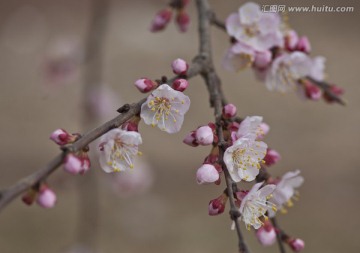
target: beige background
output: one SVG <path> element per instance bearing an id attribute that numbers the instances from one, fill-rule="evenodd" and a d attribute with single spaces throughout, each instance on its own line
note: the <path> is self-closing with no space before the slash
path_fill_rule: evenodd
<path id="1" fill-rule="evenodd" d="M 346 89 L 347 106 L 329 105 L 322 102 L 303 102 L 293 94 L 284 95 L 268 92 L 262 83 L 257 82 L 250 70 L 239 73 L 226 73 L 219 64 L 229 41 L 224 32 L 213 29 L 213 42 L 216 65 L 229 100 L 237 105 L 240 115 L 262 115 L 272 128 L 265 141 L 282 154 L 283 160 L 269 171 L 278 176 L 288 170 L 301 169 L 306 180 L 301 190 L 301 200 L 285 215 L 281 215 L 279 222 L 288 232 L 304 239 L 306 244 L 305 252 L 331 253 L 346 252 L 359 252 L 359 157 L 360 144 L 359 83 L 359 34 L 358 30 L 360 5 L 356 5 L 354 13 L 290 13 L 290 23 L 299 33 L 308 35 L 312 43 L 313 55 L 327 56 L 327 72 L 330 80 Z M 140 127 L 144 142 L 141 149 L 148 158 L 156 174 L 155 184 L 147 194 L 121 200 L 108 189 L 107 182 L 112 175 L 105 174 L 98 167 L 93 167 L 91 173 L 96 173 L 101 183 L 101 199 L 98 204 L 102 210 L 99 243 L 100 252 L 208 252 L 236 252 L 236 234 L 231 231 L 228 214 L 212 218 L 207 215 L 207 202 L 220 194 L 224 186 L 198 186 L 193 177 L 209 148 L 192 148 L 182 144 L 182 137 L 191 130 L 214 119 L 208 106 L 207 93 L 202 81 L 199 77 L 192 79 L 187 93 L 193 102 L 180 134 L 170 135 L 144 125 Z M 9 186 L 18 179 L 37 170 L 59 151 L 48 139 L 49 133 L 60 126 L 74 132 L 79 130 L 81 78 L 77 79 L 62 87 L 51 87 L 43 81 L 42 66 L 46 49 L 58 37 L 71 37 L 83 42 L 89 17 L 90 2 L 85 0 L 68 1 L 22 0 L 10 1 L 0 0 L 0 134 L 0 187 Z M 189 7 L 193 23 L 188 34 L 179 34 L 171 23 L 164 33 L 151 34 L 147 29 L 153 16 L 167 1 L 128 1 L 112 1 L 108 29 L 105 40 L 104 71 L 104 83 L 115 90 L 119 97 L 119 103 L 136 101 L 143 97 L 131 84 L 138 78 L 144 76 L 155 78 L 165 75 L 171 75 L 170 64 L 174 58 L 180 57 L 190 61 L 197 51 L 198 46 L 194 2 Z M 29 208 L 17 200 L 0 214 L 0 253 L 61 252 L 74 242 L 78 206 L 77 185 L 87 178 L 72 177 L 59 170 L 51 179 L 59 197 L 57 207 L 51 210 L 44 210 L 36 206 Z M 286 3 L 295 6 L 317 5 L 340 6 L 354 6 L 354 1 L 271 1 L 272 4 Z M 211 1 L 221 20 L 239 7 L 242 1 L 231 0 L 221 1 Z M 277 252 L 276 246 L 265 249 L 258 245 L 252 232 L 245 232 L 253 252 Z"/>

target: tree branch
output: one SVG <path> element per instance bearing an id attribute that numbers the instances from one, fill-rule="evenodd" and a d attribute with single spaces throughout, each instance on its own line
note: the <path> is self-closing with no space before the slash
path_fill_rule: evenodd
<path id="1" fill-rule="evenodd" d="M 198 11 L 200 44 L 199 51 L 200 56 L 203 57 L 206 63 L 206 67 L 201 74 L 207 86 L 210 97 L 210 103 L 214 110 L 217 134 L 219 138 L 219 158 L 224 172 L 230 204 L 230 214 L 231 218 L 235 224 L 235 226 L 238 238 L 239 252 L 242 253 L 247 253 L 249 252 L 241 231 L 239 221 L 240 214 L 236 206 L 233 189 L 233 182 L 227 169 L 223 161 L 223 156 L 226 146 L 223 133 L 223 126 L 221 118 L 223 105 L 226 103 L 221 87 L 221 82 L 215 71 L 212 59 L 211 41 L 210 32 L 211 18 L 213 15 L 211 11 L 207 0 L 197 0 L 196 2 Z"/>

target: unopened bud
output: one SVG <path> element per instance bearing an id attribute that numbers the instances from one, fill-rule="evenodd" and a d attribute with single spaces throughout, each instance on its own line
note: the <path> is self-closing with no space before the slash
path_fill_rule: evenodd
<path id="1" fill-rule="evenodd" d="M 197 170 L 196 177 L 198 184 L 208 184 L 216 182 L 219 178 L 220 177 L 218 172 L 216 168 L 212 165 L 208 164 L 204 164 Z"/>
<path id="2" fill-rule="evenodd" d="M 178 91 L 182 92 L 187 88 L 189 84 L 187 80 L 185 79 L 176 79 L 173 83 L 173 89 Z"/>
<path id="3" fill-rule="evenodd" d="M 264 160 L 266 165 L 269 166 L 276 164 L 281 158 L 280 154 L 275 150 L 273 149 L 268 148 L 267 151 L 266 156 L 265 154 Z"/>
<path id="4" fill-rule="evenodd" d="M 150 91 L 155 88 L 156 84 L 151 80 L 147 78 L 142 78 L 137 80 L 136 80 L 134 84 L 139 91 L 143 93 L 146 93 Z"/>
<path id="5" fill-rule="evenodd" d="M 82 159 L 75 155 L 71 153 L 67 155 L 64 160 L 64 170 L 72 174 L 79 174 L 82 170 L 83 172 L 83 163 Z"/>
<path id="6" fill-rule="evenodd" d="M 184 143 L 188 145 L 193 147 L 197 147 L 199 144 L 196 139 L 195 135 L 196 135 L 195 131 L 191 131 L 193 132 L 188 133 L 183 140 L 183 144 Z"/>
<path id="7" fill-rule="evenodd" d="M 301 51 L 305 53 L 310 53 L 311 49 L 311 45 L 310 42 L 306 36 L 304 36 L 300 38 L 297 45 L 297 50 Z"/>
<path id="8" fill-rule="evenodd" d="M 72 135 L 65 131 L 66 130 L 61 129 L 57 129 L 50 135 L 50 139 L 54 141 L 57 144 L 62 146 L 68 144 L 72 136 Z"/>
<path id="9" fill-rule="evenodd" d="M 183 10 L 180 11 L 179 11 L 177 16 L 176 19 L 176 24 L 177 24 L 180 31 L 182 32 L 186 32 L 188 30 L 190 23 L 190 17 L 187 12 L 186 12 Z"/>
<path id="10" fill-rule="evenodd" d="M 276 239 L 276 232 L 273 226 L 267 221 L 265 224 L 256 231 L 256 236 L 259 241 L 261 245 L 265 246 L 269 246 L 275 243 Z"/>
<path id="11" fill-rule="evenodd" d="M 296 239 L 290 239 L 288 242 L 289 245 L 293 251 L 298 252 L 302 251 L 304 249 L 305 245 L 304 241 L 298 238 Z"/>
<path id="12" fill-rule="evenodd" d="M 223 194 L 217 198 L 210 201 L 209 204 L 208 208 L 208 212 L 210 216 L 218 215 L 224 212 L 225 207 L 228 197 L 224 194 Z"/>
<path id="13" fill-rule="evenodd" d="M 200 145 L 208 145 L 212 144 L 214 140 L 214 136 L 212 128 L 208 126 L 202 126 L 197 129 L 195 134 L 196 140 Z"/>
<path id="14" fill-rule="evenodd" d="M 330 91 L 336 96 L 338 97 L 342 95 L 343 95 L 344 91 L 343 89 L 335 85 L 331 85 L 330 87 Z M 325 100 L 326 101 L 330 103 L 337 101 L 332 97 L 328 95 L 325 92 L 323 96 Z"/>
<path id="15" fill-rule="evenodd" d="M 37 204 L 44 208 L 53 208 L 56 202 L 56 195 L 51 189 L 46 186 L 42 186 L 37 197 Z"/>
<path id="16" fill-rule="evenodd" d="M 264 69 L 271 63 L 272 59 L 272 55 L 271 51 L 267 50 L 266 51 L 262 51 L 258 52 L 255 54 L 254 67 L 258 68 L 259 69 Z"/>
<path id="17" fill-rule="evenodd" d="M 188 70 L 188 65 L 185 60 L 179 58 L 175 60 L 174 60 L 171 65 L 173 72 L 178 75 L 185 75 L 187 70 Z"/>
<path id="18" fill-rule="evenodd" d="M 27 191 L 22 197 L 23 198 L 21 198 L 24 203 L 28 205 L 33 205 L 31 204 L 35 201 L 36 195 L 37 194 L 35 190 L 31 189 Z"/>
<path id="19" fill-rule="evenodd" d="M 304 85 L 305 93 L 306 97 L 311 100 L 315 101 L 319 100 L 322 96 L 322 92 L 320 88 L 310 82 L 306 82 Z"/>
<path id="20" fill-rule="evenodd" d="M 155 32 L 163 30 L 167 25 L 171 19 L 172 15 L 172 9 L 168 8 L 167 8 L 158 12 L 152 22 L 150 29 L 151 32 Z"/>
<path id="21" fill-rule="evenodd" d="M 234 117 L 236 115 L 237 109 L 235 105 L 231 104 L 228 104 L 223 107 L 223 111 L 222 113 L 224 118 L 228 119 Z"/>

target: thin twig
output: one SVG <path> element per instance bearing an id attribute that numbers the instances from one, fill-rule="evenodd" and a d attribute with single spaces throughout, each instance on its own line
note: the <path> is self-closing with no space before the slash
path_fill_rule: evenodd
<path id="1" fill-rule="evenodd" d="M 275 217 L 270 219 L 272 220 L 271 221 L 274 227 L 277 232 L 276 235 L 280 253 L 286 253 L 286 252 L 283 242 L 283 233 L 281 229 L 280 229 L 278 225 Z"/>

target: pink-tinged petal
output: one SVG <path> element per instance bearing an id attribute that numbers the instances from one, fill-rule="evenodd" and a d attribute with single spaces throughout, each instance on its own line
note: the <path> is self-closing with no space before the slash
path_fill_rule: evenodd
<path id="1" fill-rule="evenodd" d="M 287 50 L 291 51 L 295 50 L 299 40 L 299 38 L 296 32 L 297 31 L 291 30 L 287 32 L 285 36 L 285 46 Z"/>
<path id="2" fill-rule="evenodd" d="M 281 21 L 280 18 L 279 14 L 275 13 L 262 13 L 262 14 L 257 24 L 258 24 L 259 29 L 260 33 L 264 35 L 266 34 L 275 33 L 278 31 L 279 31 Z"/>
<path id="3" fill-rule="evenodd" d="M 266 185 L 259 190 L 259 197 L 266 197 L 273 193 L 276 187 L 276 185 L 270 184 L 268 185 Z"/>
<path id="4" fill-rule="evenodd" d="M 232 52 L 234 47 L 231 47 L 226 53 L 223 59 L 222 64 L 223 68 L 228 71 L 235 72 L 239 71 L 247 67 L 250 67 L 253 61 L 253 55 L 251 55 L 245 52 L 236 53 Z"/>
<path id="5" fill-rule="evenodd" d="M 267 50 L 263 51 L 260 51 L 256 52 L 255 56 L 254 65 L 255 68 L 259 68 L 261 69 L 265 68 L 271 63 L 272 59 L 272 55 L 271 51 Z"/>
<path id="6" fill-rule="evenodd" d="M 241 6 L 241 7 L 239 10 L 240 22 L 243 24 L 248 24 L 246 25 L 252 24 L 258 22 L 263 13 L 262 13 L 259 5 L 253 2 L 248 2 Z"/>
<path id="7" fill-rule="evenodd" d="M 198 143 L 201 145 L 210 145 L 212 144 L 214 140 L 214 136 L 213 131 L 209 126 L 202 126 L 197 129 L 195 135 L 197 143 Z"/>
<path id="8" fill-rule="evenodd" d="M 239 32 L 242 28 L 240 22 L 240 21 L 238 13 L 233 13 L 227 18 L 225 23 L 227 32 L 230 36 L 235 37 L 236 37 Z"/>
<path id="9" fill-rule="evenodd" d="M 197 170 L 196 177 L 198 184 L 208 184 L 216 182 L 219 178 L 219 174 L 215 167 L 212 165 L 208 164 L 204 164 Z"/>
<path id="10" fill-rule="evenodd" d="M 270 229 L 266 229 L 263 227 L 261 227 L 257 230 L 256 235 L 256 236 L 259 241 L 261 245 L 265 246 L 269 246 L 273 245 L 276 241 L 276 233 L 274 228 L 273 227 Z"/>
<path id="11" fill-rule="evenodd" d="M 55 193 L 50 189 L 51 188 L 46 187 L 42 189 L 41 189 L 37 197 L 37 204 L 44 208 L 51 208 L 55 206 L 57 198 Z"/>
<path id="12" fill-rule="evenodd" d="M 64 170 L 72 174 L 79 174 L 82 170 L 82 163 L 81 159 L 77 156 L 71 153 L 67 155 L 64 160 Z"/>
<path id="13" fill-rule="evenodd" d="M 180 75 L 185 75 L 187 70 L 188 70 L 188 65 L 186 61 L 182 59 L 178 58 L 179 59 L 174 60 L 171 65 L 172 69 L 174 73 L 175 74 Z"/>
<path id="14" fill-rule="evenodd" d="M 292 250 L 296 252 L 299 252 L 303 250 L 305 246 L 305 244 L 303 240 L 299 239 L 293 239 L 288 242 L 288 243 Z"/>
<path id="15" fill-rule="evenodd" d="M 325 77 L 325 64 L 326 58 L 321 56 L 317 56 L 319 57 L 314 57 L 312 61 L 313 64 L 312 65 L 310 76 L 314 79 L 318 81 L 323 81 Z"/>

